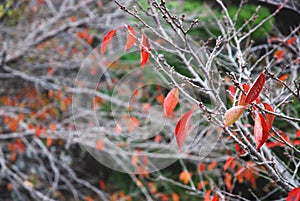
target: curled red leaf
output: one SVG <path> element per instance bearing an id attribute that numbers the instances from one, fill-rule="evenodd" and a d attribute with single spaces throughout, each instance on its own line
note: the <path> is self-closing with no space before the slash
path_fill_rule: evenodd
<path id="1" fill-rule="evenodd" d="M 178 102 L 178 95 L 179 93 L 178 88 L 175 88 L 171 90 L 168 94 L 164 100 L 163 105 L 164 109 L 164 113 L 166 117 L 169 117 L 175 108 Z"/>
<path id="2" fill-rule="evenodd" d="M 112 30 L 110 31 L 104 36 L 101 48 L 101 54 L 105 54 L 104 53 L 106 50 L 111 41 L 117 30 Z"/>
<path id="3" fill-rule="evenodd" d="M 274 120 L 275 119 L 275 115 L 267 113 L 266 114 L 266 122 L 268 126 L 269 132 L 271 128 Z M 263 103 L 264 106 L 266 110 L 271 111 L 269 112 L 274 112 L 273 108 L 267 103 Z"/>
<path id="4" fill-rule="evenodd" d="M 136 40 L 136 33 L 133 27 L 132 27 L 128 25 L 126 26 L 128 30 L 127 39 L 126 45 L 125 48 L 124 52 L 125 51 L 126 51 L 133 46 Z"/>
<path id="5" fill-rule="evenodd" d="M 142 36 L 142 40 L 141 38 L 142 43 L 141 48 L 141 60 L 140 64 L 142 68 L 147 62 L 149 58 L 150 45 L 149 40 L 143 31 Z"/>
<path id="6" fill-rule="evenodd" d="M 247 106 L 235 106 L 226 111 L 225 116 L 225 122 L 224 127 L 227 127 L 234 123 L 237 119 L 238 120 L 243 113 L 246 107 Z"/>
<path id="7" fill-rule="evenodd" d="M 260 93 L 263 88 L 264 84 L 266 80 L 266 76 L 264 72 L 262 72 L 257 78 L 254 82 L 249 91 L 247 94 L 247 96 L 245 102 L 246 105 L 252 103 L 257 97 L 258 99 L 258 97 Z"/>
<path id="8" fill-rule="evenodd" d="M 184 141 L 188 132 L 189 127 L 190 123 L 190 120 L 192 116 L 193 112 L 193 110 L 190 110 L 181 117 L 178 122 L 175 129 L 175 135 L 178 147 L 181 148 Z"/>
<path id="9" fill-rule="evenodd" d="M 256 112 L 255 117 L 254 131 L 254 135 L 256 142 L 256 148 L 257 150 L 265 143 L 269 136 L 269 130 L 268 126 L 264 117 L 261 113 Z"/>

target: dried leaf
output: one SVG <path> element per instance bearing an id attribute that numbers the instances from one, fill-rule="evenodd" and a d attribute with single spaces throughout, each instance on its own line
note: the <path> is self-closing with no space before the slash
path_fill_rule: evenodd
<path id="1" fill-rule="evenodd" d="M 128 30 L 127 39 L 126 45 L 125 48 L 124 52 L 125 51 L 126 51 L 133 46 L 136 40 L 136 34 L 134 28 L 128 25 L 126 26 Z"/>
<path id="2" fill-rule="evenodd" d="M 112 39 L 115 34 L 117 30 L 112 30 L 108 32 L 104 37 L 101 48 L 101 54 L 103 55 Z"/>
<path id="3" fill-rule="evenodd" d="M 271 128 L 274 120 L 275 119 L 275 115 L 267 113 L 266 114 L 266 122 L 268 126 L 268 130 L 269 132 Z M 264 106 L 266 110 L 271 111 L 269 112 L 274 112 L 273 108 L 267 103 L 263 103 Z"/>
<path id="4" fill-rule="evenodd" d="M 289 192 L 288 196 L 286 200 L 287 201 L 299 201 L 300 199 L 300 187 L 296 187 L 298 188 L 295 188 Z"/>
<path id="5" fill-rule="evenodd" d="M 172 113 L 176 106 L 178 102 L 178 95 L 179 93 L 178 88 L 175 88 L 173 89 L 169 92 L 164 100 L 163 105 L 164 109 L 164 113 L 166 117 L 169 117 L 171 113 Z"/>
<path id="6" fill-rule="evenodd" d="M 147 37 L 143 31 L 142 36 L 142 40 L 141 38 L 142 43 L 141 48 L 141 60 L 140 64 L 142 68 L 147 62 L 149 57 L 150 45 L 149 41 Z"/>
<path id="7" fill-rule="evenodd" d="M 254 131 L 254 135 L 256 142 L 256 148 L 257 150 L 265 143 L 269 136 L 269 130 L 268 126 L 264 117 L 261 113 L 256 112 L 255 118 Z"/>
<path id="8" fill-rule="evenodd" d="M 254 82 L 249 91 L 247 94 L 246 101 L 245 99 L 245 104 L 247 105 L 251 103 L 258 97 L 260 93 L 263 88 L 264 84 L 266 80 L 266 76 L 265 73 L 262 72 L 257 78 Z"/>
<path id="9" fill-rule="evenodd" d="M 181 117 L 176 126 L 175 131 L 176 140 L 178 145 L 179 149 L 181 148 L 187 134 L 189 127 L 191 117 L 193 113 L 193 110 L 190 110 Z"/>
<path id="10" fill-rule="evenodd" d="M 247 106 L 235 106 L 226 111 L 225 116 L 225 122 L 224 127 L 227 127 L 234 123 L 237 119 L 238 120 L 243 113 L 246 107 Z"/>

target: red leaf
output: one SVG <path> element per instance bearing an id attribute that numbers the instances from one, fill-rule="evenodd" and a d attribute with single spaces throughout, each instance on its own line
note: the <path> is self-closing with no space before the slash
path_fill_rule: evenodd
<path id="1" fill-rule="evenodd" d="M 256 148 L 257 150 L 265 143 L 269 136 L 269 130 L 268 126 L 264 117 L 261 113 L 256 112 L 255 119 L 254 131 L 254 135 L 256 142 Z"/>
<path id="2" fill-rule="evenodd" d="M 127 40 L 125 50 L 123 51 L 126 51 L 133 46 L 136 40 L 136 35 L 135 31 L 132 26 L 127 25 L 128 32 L 127 36 Z"/>
<path id="3" fill-rule="evenodd" d="M 198 168 L 200 172 L 203 172 L 205 168 L 205 167 L 204 163 L 199 163 L 199 164 Z"/>
<path id="4" fill-rule="evenodd" d="M 290 37 L 292 38 L 288 39 L 287 43 L 288 45 L 292 45 L 296 40 L 296 37 Z"/>
<path id="5" fill-rule="evenodd" d="M 142 40 L 141 38 L 142 43 L 141 50 L 141 60 L 140 64 L 142 68 L 147 62 L 149 57 L 150 45 L 149 41 L 147 37 L 143 31 L 142 36 Z"/>
<path id="6" fill-rule="evenodd" d="M 229 157 L 226 161 L 226 162 L 224 166 L 224 171 L 226 171 L 230 165 L 231 163 L 234 159 L 233 157 Z"/>
<path id="7" fill-rule="evenodd" d="M 231 174 L 226 172 L 224 176 L 224 182 L 228 190 L 228 191 L 232 191 L 232 175 Z"/>
<path id="8" fill-rule="evenodd" d="M 299 201 L 300 199 L 300 187 L 296 187 L 298 188 L 295 188 L 289 192 L 288 196 L 286 200 L 287 201 Z"/>
<path id="9" fill-rule="evenodd" d="M 300 136 L 300 129 L 299 129 L 296 134 L 296 138 L 299 138 Z"/>
<path id="10" fill-rule="evenodd" d="M 213 199 L 211 200 L 214 201 L 219 201 L 219 199 L 218 195 L 214 195 Z"/>
<path id="11" fill-rule="evenodd" d="M 266 122 L 268 126 L 268 130 L 269 132 L 271 128 L 274 120 L 275 119 L 275 115 L 267 113 L 266 114 Z M 267 103 L 263 103 L 264 106 L 266 110 L 271 111 L 269 112 L 274 112 L 273 108 Z"/>
<path id="12" fill-rule="evenodd" d="M 232 124 L 237 120 L 239 119 L 239 118 L 243 113 L 246 107 L 247 106 L 235 106 L 226 111 L 225 116 L 225 122 L 224 127 L 230 126 Z"/>
<path id="13" fill-rule="evenodd" d="M 251 87 L 247 95 L 245 102 L 246 105 L 251 103 L 258 97 L 260 93 L 263 88 L 263 86 L 266 80 L 266 75 L 262 72 L 257 78 Z"/>
<path id="14" fill-rule="evenodd" d="M 181 117 L 176 126 L 175 131 L 176 140 L 179 148 L 181 148 L 186 136 L 188 131 L 189 125 L 190 120 L 193 113 L 193 110 L 190 110 Z"/>
<path id="15" fill-rule="evenodd" d="M 279 80 L 284 81 L 288 78 L 289 74 L 285 73 L 287 74 L 284 74 L 278 78 Z"/>
<path id="16" fill-rule="evenodd" d="M 22 139 L 17 138 L 19 139 L 16 139 L 16 143 L 21 154 L 22 153 L 23 153 L 25 149 L 23 144 L 21 140 Z"/>
<path id="17" fill-rule="evenodd" d="M 209 190 L 205 193 L 204 200 L 205 201 L 210 201 L 210 198 L 211 190 Z"/>
<path id="18" fill-rule="evenodd" d="M 245 105 L 246 96 L 242 91 L 241 93 L 238 101 L 238 105 L 245 106 L 246 104 Z M 247 94 L 250 88 L 250 85 L 246 83 L 245 82 L 242 86 L 244 91 L 245 91 Z"/>
<path id="19" fill-rule="evenodd" d="M 101 48 L 101 55 L 102 53 L 103 55 L 106 50 L 108 46 L 111 41 L 117 30 L 112 30 L 108 32 L 104 37 Z"/>
<path id="20" fill-rule="evenodd" d="M 166 117 L 169 117 L 171 113 L 172 113 L 176 106 L 178 102 L 178 95 L 179 93 L 178 88 L 175 88 L 173 89 L 169 92 L 164 100 L 163 105 L 164 109 L 164 113 Z"/>
<path id="21" fill-rule="evenodd" d="M 274 57 L 278 60 L 276 61 L 279 62 L 281 61 L 283 57 L 285 52 L 283 51 L 285 50 L 278 50 L 274 53 Z"/>

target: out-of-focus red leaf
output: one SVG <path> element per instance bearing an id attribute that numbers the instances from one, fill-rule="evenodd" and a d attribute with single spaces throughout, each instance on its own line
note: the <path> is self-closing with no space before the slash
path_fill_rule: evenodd
<path id="1" fill-rule="evenodd" d="M 278 78 L 279 80 L 284 81 L 288 78 L 289 74 L 285 73 L 287 74 L 284 74 Z"/>
<path id="2" fill-rule="evenodd" d="M 276 52 L 275 50 L 274 57 L 275 58 L 277 59 L 277 62 L 280 62 L 283 58 L 285 51 L 283 50 L 277 50 Z"/>
<path id="3" fill-rule="evenodd" d="M 295 137 L 298 138 L 300 137 L 300 128 L 297 132 Z"/>
<path id="4" fill-rule="evenodd" d="M 210 198 L 211 190 L 209 190 L 205 193 L 204 200 L 205 201 L 210 201 Z"/>
<path id="5" fill-rule="evenodd" d="M 47 137 L 46 144 L 47 147 L 50 147 L 52 145 L 53 141 L 52 137 L 48 136 L 50 137 Z"/>
<path id="6" fill-rule="evenodd" d="M 204 163 L 199 163 L 198 170 L 199 168 L 199 172 L 203 172 L 205 168 L 205 167 Z"/>
<path id="7" fill-rule="evenodd" d="M 246 96 L 242 91 L 241 93 L 238 101 L 238 105 L 245 106 L 246 104 L 245 105 Z M 246 83 L 243 83 L 242 86 L 243 89 L 247 94 L 250 88 L 250 85 Z"/>
<path id="8" fill-rule="evenodd" d="M 104 53 L 106 50 L 111 41 L 117 30 L 112 30 L 108 32 L 104 37 L 101 48 L 101 54 L 105 54 Z"/>
<path id="9" fill-rule="evenodd" d="M 209 183 L 207 182 L 209 181 L 203 180 L 205 181 L 200 181 L 197 185 L 197 189 L 200 190 Z"/>
<path id="10" fill-rule="evenodd" d="M 214 161 L 210 163 L 207 168 L 208 171 L 211 171 L 216 167 L 217 163 L 218 162 Z"/>
<path id="11" fill-rule="evenodd" d="M 147 62 L 149 57 L 150 45 L 149 40 L 144 32 L 142 34 L 142 40 L 141 38 L 142 43 L 141 48 L 141 60 L 140 64 L 142 68 Z"/>
<path id="12" fill-rule="evenodd" d="M 296 187 L 298 188 L 295 188 L 289 192 L 288 196 L 286 200 L 287 201 L 299 201 L 300 199 L 300 187 Z"/>
<path id="13" fill-rule="evenodd" d="M 136 33 L 133 27 L 132 27 L 128 25 L 126 26 L 128 30 L 127 39 L 126 45 L 125 48 L 124 52 L 125 51 L 126 51 L 133 46 L 136 40 Z"/>
<path id="14" fill-rule="evenodd" d="M 224 171 L 226 171 L 234 159 L 233 157 L 229 157 L 226 161 L 225 165 L 224 166 Z"/>
<path id="15" fill-rule="evenodd" d="M 180 199 L 177 193 L 173 192 L 172 193 L 172 197 L 173 201 L 179 201 Z"/>
<path id="16" fill-rule="evenodd" d="M 218 195 L 214 195 L 213 199 L 211 200 L 214 201 L 219 201 L 219 199 Z"/>
<path id="17" fill-rule="evenodd" d="M 190 120 L 192 116 L 193 112 L 193 110 L 190 110 L 181 117 L 178 122 L 175 129 L 175 133 L 176 139 L 179 149 L 181 148 L 187 134 L 189 128 Z"/>
<path id="18" fill-rule="evenodd" d="M 274 120 L 275 119 L 275 115 L 267 113 L 266 114 L 266 122 L 268 126 L 268 128 L 269 132 L 271 128 Z M 274 112 L 273 108 L 267 103 L 263 103 L 264 106 L 266 110 L 271 111 L 269 112 Z"/>
<path id="19" fill-rule="evenodd" d="M 236 152 L 240 154 L 240 155 L 244 155 L 245 153 L 245 151 L 240 147 L 238 143 L 236 143 L 235 146 Z"/>
<path id="20" fill-rule="evenodd" d="M 185 170 L 181 172 L 179 176 L 179 180 L 183 182 L 184 184 L 188 184 L 188 183 L 190 180 L 192 176 L 192 173 Z"/>
<path id="21" fill-rule="evenodd" d="M 16 143 L 21 154 L 22 153 L 23 153 L 25 149 L 23 144 L 21 140 L 22 139 L 17 138 L 19 139 L 16 139 Z"/>
<path id="22" fill-rule="evenodd" d="M 232 190 L 232 175 L 229 173 L 225 172 L 224 178 L 224 182 L 229 192 L 233 191 Z"/>
<path id="23" fill-rule="evenodd" d="M 176 106 L 178 102 L 178 96 L 179 92 L 178 88 L 175 88 L 173 89 L 169 92 L 164 100 L 163 105 L 164 109 L 164 113 L 166 117 L 169 117 L 171 113 L 172 113 Z"/>
<path id="24" fill-rule="evenodd" d="M 102 140 L 98 139 L 96 142 L 96 148 L 98 151 L 102 151 L 104 148 L 104 144 Z"/>
<path id="25" fill-rule="evenodd" d="M 254 131 L 254 135 L 256 142 L 256 148 L 257 150 L 265 143 L 269 136 L 269 130 L 268 126 L 264 117 L 261 113 L 256 112 L 255 117 Z"/>
<path id="26" fill-rule="evenodd" d="M 243 113 L 246 107 L 247 106 L 235 106 L 226 111 L 225 116 L 225 122 L 224 127 L 228 127 L 229 126 L 239 119 L 240 117 Z"/>
<path id="27" fill-rule="evenodd" d="M 254 82 L 249 91 L 247 94 L 246 101 L 245 99 L 245 104 L 247 105 L 251 103 L 258 97 L 260 93 L 263 88 L 264 84 L 266 80 L 266 76 L 264 72 L 262 72 L 257 78 Z"/>
<path id="28" fill-rule="evenodd" d="M 287 44 L 290 45 L 291 45 L 296 41 L 296 37 L 291 37 L 291 38 L 287 40 Z"/>
<path id="29" fill-rule="evenodd" d="M 280 142 L 275 141 L 273 142 L 266 142 L 266 146 L 269 148 L 277 147 L 280 146 L 284 146 L 284 144 Z"/>

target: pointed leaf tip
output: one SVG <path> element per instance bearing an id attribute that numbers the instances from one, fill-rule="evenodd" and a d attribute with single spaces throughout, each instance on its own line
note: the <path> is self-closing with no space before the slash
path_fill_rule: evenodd
<path id="1" fill-rule="evenodd" d="M 128 30 L 127 39 L 126 45 L 125 48 L 124 52 L 125 51 L 126 51 L 133 46 L 136 40 L 136 33 L 133 27 L 132 27 L 128 25 L 126 26 Z"/>
<path id="2" fill-rule="evenodd" d="M 194 111 L 195 110 L 191 110 L 187 112 L 179 119 L 179 120 L 176 126 L 175 131 L 175 135 L 178 147 L 181 148 L 183 143 L 185 139 L 189 128 L 190 122 L 190 120 Z"/>
<path id="3" fill-rule="evenodd" d="M 266 76 L 264 72 L 262 72 L 257 78 L 254 82 L 249 91 L 247 94 L 247 96 L 245 100 L 245 105 L 247 105 L 251 103 L 258 97 L 260 93 L 263 88 L 264 84 L 266 80 Z"/>
<path id="4" fill-rule="evenodd" d="M 140 64 L 142 68 L 147 62 L 149 58 L 150 45 L 149 40 L 144 32 L 143 31 L 142 36 L 141 42 L 142 42 L 141 48 L 140 52 L 141 50 L 141 60 Z"/>
<path id="5" fill-rule="evenodd" d="M 178 95 L 179 93 L 178 88 L 175 88 L 173 89 L 169 92 L 164 100 L 163 104 L 165 116 L 168 117 L 169 117 L 175 108 L 178 102 Z"/>
<path id="6" fill-rule="evenodd" d="M 240 118 L 240 117 L 243 113 L 246 107 L 247 106 L 235 106 L 226 111 L 225 116 L 225 122 L 224 127 L 227 127 L 231 125 Z"/>
<path id="7" fill-rule="evenodd" d="M 112 30 L 108 32 L 104 37 L 102 43 L 101 50 L 101 54 L 103 55 L 111 41 L 117 30 Z"/>

